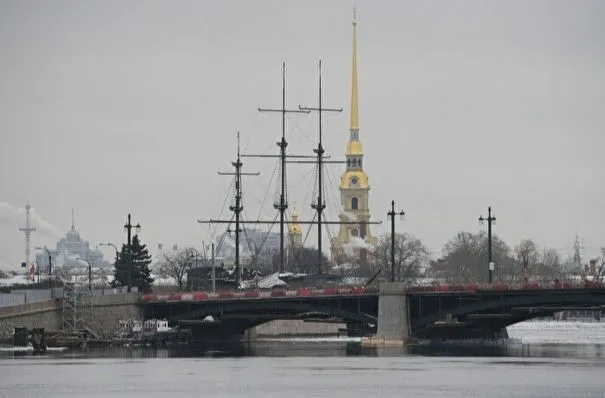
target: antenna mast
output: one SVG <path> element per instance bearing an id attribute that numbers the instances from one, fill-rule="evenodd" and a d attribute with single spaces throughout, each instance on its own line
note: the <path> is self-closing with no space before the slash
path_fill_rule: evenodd
<path id="1" fill-rule="evenodd" d="M 28 202 L 25 207 L 26 213 L 26 224 L 24 228 L 19 228 L 19 232 L 20 231 L 25 233 L 25 261 L 26 267 L 29 262 L 30 258 L 30 243 L 31 233 L 37 230 L 31 223 L 31 206 Z"/>

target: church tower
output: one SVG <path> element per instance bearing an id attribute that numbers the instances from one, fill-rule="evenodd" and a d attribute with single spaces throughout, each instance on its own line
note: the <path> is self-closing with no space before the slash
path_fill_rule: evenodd
<path id="1" fill-rule="evenodd" d="M 352 75 L 351 82 L 350 136 L 346 148 L 346 169 L 341 178 L 340 187 L 341 208 L 340 221 L 360 221 L 360 224 L 341 224 L 338 234 L 332 241 L 332 258 L 338 263 L 345 261 L 352 255 L 365 262 L 365 250 L 355 249 L 349 250 L 345 247 L 351 243 L 351 238 L 358 237 L 365 240 L 369 245 L 377 245 L 377 238 L 370 233 L 369 224 L 370 217 L 369 204 L 369 179 L 363 168 L 363 154 L 362 145 L 359 138 L 359 112 L 358 95 L 356 31 L 357 25 L 355 17 L 353 23 Z"/>
<path id="2" fill-rule="evenodd" d="M 290 248 L 296 250 L 302 248 L 302 229 L 298 222 L 299 215 L 295 204 L 291 214 L 291 222 L 288 226 L 290 239 Z"/>

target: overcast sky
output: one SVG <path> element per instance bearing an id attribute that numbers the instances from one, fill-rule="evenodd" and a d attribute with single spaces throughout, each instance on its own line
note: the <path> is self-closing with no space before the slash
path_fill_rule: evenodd
<path id="1" fill-rule="evenodd" d="M 199 246 L 209 239 L 209 228 L 195 220 L 219 217 L 231 180 L 216 171 L 230 171 L 236 148 L 236 130 L 241 132 L 242 150 L 248 153 L 276 153 L 282 124 L 278 115 L 257 113 L 257 108 L 281 106 L 281 62 L 287 62 L 289 107 L 317 104 L 318 59 L 324 63 L 324 104 L 345 111 L 324 116 L 324 145 L 333 159 L 343 159 L 348 133 L 350 84 L 352 3 L 347 1 L 69 1 L 35 2 L 1 0 L 0 5 L 0 201 L 20 208 L 29 200 L 37 213 L 62 233 L 69 229 L 71 208 L 75 208 L 79 232 L 94 245 L 106 241 L 117 243 L 126 240 L 122 227 L 129 211 L 143 227 L 141 238 L 153 248 L 159 243 Z M 543 247 L 555 247 L 566 257 L 576 233 L 582 237 L 586 256 L 596 255 L 605 242 L 605 73 L 605 3 L 601 1 L 359 1 L 358 38 L 361 139 L 365 150 L 365 168 L 370 178 L 371 215 L 384 223 L 372 228 L 377 236 L 390 230 L 386 214 L 392 199 L 407 213 L 407 220 L 397 224 L 397 231 L 416 234 L 437 257 L 444 243 L 461 230 L 480 232 L 477 218 L 491 205 L 498 219 L 494 231 L 512 246 L 529 236 Z M 272 159 L 245 159 L 244 171 L 260 171 L 261 176 L 245 178 L 246 218 L 273 218 L 274 187 L 269 187 L 275 163 Z M 9 207 L 4 204 L 0 229 L 0 262 L 11 266 L 23 260 L 23 236 Z M 294 154 L 311 154 L 317 140 L 317 115 L 289 116 L 287 149 Z M 309 201 L 312 165 L 293 165 L 289 167 L 290 202 L 297 202 L 304 220 L 312 217 Z M 329 178 L 327 218 L 336 219 L 337 182 Z M 34 244 L 54 245 L 53 232 L 33 234 Z M 328 174 L 338 179 L 343 166 L 331 165 Z"/>

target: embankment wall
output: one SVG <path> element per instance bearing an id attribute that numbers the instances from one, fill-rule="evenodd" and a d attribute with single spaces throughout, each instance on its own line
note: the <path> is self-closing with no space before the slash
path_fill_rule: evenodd
<path id="1" fill-rule="evenodd" d="M 48 330 L 60 330 L 62 326 L 62 300 L 47 300 L 38 302 L 17 305 L 0 308 L 0 338 L 10 337 L 13 328 L 19 326 L 30 328 L 44 328 Z M 105 336 L 110 335 L 116 330 L 119 320 L 132 318 L 141 320 L 143 316 L 143 309 L 139 302 L 139 293 L 134 293 L 93 296 L 92 317 L 89 325 L 93 331 Z"/>
<path id="2" fill-rule="evenodd" d="M 57 330 L 61 328 L 62 316 L 62 308 L 60 300 L 47 300 L 36 302 L 9 306 L 0 308 L 0 338 L 6 338 L 11 336 L 11 332 L 14 327 L 25 327 L 30 328 L 41 327 L 47 329 Z"/>
<path id="3" fill-rule="evenodd" d="M 126 293 L 122 294 L 93 296 L 92 316 L 90 326 L 92 330 L 102 335 L 107 336 L 111 335 L 116 331 L 119 320 L 134 319 L 143 320 L 143 307 L 140 303 L 140 297 L 139 293 Z"/>

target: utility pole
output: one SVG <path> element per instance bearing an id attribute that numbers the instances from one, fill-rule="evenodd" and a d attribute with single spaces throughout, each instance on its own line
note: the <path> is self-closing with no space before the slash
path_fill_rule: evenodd
<path id="1" fill-rule="evenodd" d="M 391 282 L 395 282 L 395 215 L 399 215 L 402 220 L 405 214 L 403 211 L 398 212 L 398 214 L 395 210 L 395 203 L 393 199 L 392 204 L 391 210 L 387 214 L 391 219 Z"/>
<path id="2" fill-rule="evenodd" d="M 322 64 L 320 58 L 319 63 L 319 79 L 318 102 L 318 107 L 305 107 L 299 106 L 299 109 L 305 111 L 316 111 L 318 114 L 318 136 L 319 134 L 318 147 L 313 151 L 317 154 L 318 176 L 318 193 L 317 202 L 311 204 L 311 207 L 316 210 L 317 214 L 318 236 L 318 274 L 322 275 L 322 213 L 326 206 L 323 200 L 323 167 L 324 159 L 323 155 L 325 151 L 322 144 L 322 116 L 323 112 L 342 112 L 342 108 L 324 108 L 322 105 Z"/>
<path id="3" fill-rule="evenodd" d="M 488 216 L 489 217 L 485 218 L 481 216 L 479 218 L 479 223 L 482 224 L 486 220 L 488 224 L 488 261 L 489 279 L 489 283 L 492 284 L 493 278 L 494 264 L 492 258 L 492 222 L 494 225 L 496 220 L 495 216 L 492 216 L 491 209 L 491 205 L 488 208 Z"/>
<path id="4" fill-rule="evenodd" d="M 308 114 L 310 111 L 298 110 L 294 110 L 286 109 L 286 80 L 285 63 L 282 63 L 282 105 L 281 109 L 268 109 L 258 108 L 258 112 L 276 112 L 281 113 L 282 131 L 281 141 L 277 142 L 277 145 L 280 149 L 281 184 L 281 188 L 278 201 L 273 204 L 274 208 L 280 211 L 280 260 L 279 271 L 283 273 L 284 271 L 285 258 L 284 253 L 284 243 L 285 239 L 284 232 L 285 212 L 288 207 L 286 188 L 286 159 L 287 157 L 286 152 L 287 142 L 285 137 L 286 131 L 286 113 L 297 113 Z"/>
<path id="5" fill-rule="evenodd" d="M 31 233 L 37 230 L 31 223 L 31 206 L 28 202 L 25 207 L 26 213 L 26 224 L 24 228 L 19 228 L 19 232 L 20 231 L 25 233 L 25 266 L 27 266 L 30 260 L 30 249 Z"/>
<path id="6" fill-rule="evenodd" d="M 132 248 L 131 235 L 131 231 L 133 227 L 135 228 L 137 233 L 141 230 L 141 226 L 138 222 L 135 226 L 131 224 L 131 214 L 129 213 L 127 217 L 127 222 L 124 226 L 124 228 L 127 233 L 127 244 L 128 278 L 127 292 L 130 293 L 132 284 Z"/>
<path id="7" fill-rule="evenodd" d="M 235 204 L 229 207 L 231 211 L 235 213 L 235 260 L 236 282 L 236 286 L 239 287 L 241 280 L 241 269 L 239 255 L 239 239 L 241 230 L 240 227 L 240 215 L 244 208 L 242 203 L 241 180 L 242 175 L 257 176 L 261 173 L 256 172 L 254 173 L 243 173 L 241 170 L 243 164 L 241 160 L 240 147 L 240 136 L 238 131 L 237 136 L 237 154 L 236 161 L 231 163 L 235 169 L 235 173 L 227 172 L 219 172 L 219 175 L 231 175 L 235 176 Z M 233 232 L 231 229 L 227 229 L 229 233 Z"/>

